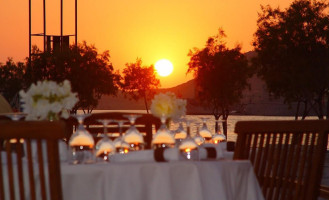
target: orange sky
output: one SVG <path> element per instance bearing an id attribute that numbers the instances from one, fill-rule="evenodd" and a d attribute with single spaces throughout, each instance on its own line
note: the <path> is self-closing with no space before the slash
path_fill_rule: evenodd
<path id="1" fill-rule="evenodd" d="M 252 50 L 251 41 L 256 28 L 257 14 L 260 10 L 260 6 L 269 4 L 273 7 L 279 6 L 284 9 L 294 0 L 178 0 L 99 0 L 95 1 L 87 0 L 78 0 L 78 42 L 85 40 L 89 44 L 94 44 L 100 52 L 109 50 L 114 68 L 120 70 L 128 63 L 135 62 L 137 57 L 141 58 L 144 65 L 150 65 L 163 58 L 169 59 L 174 65 L 174 72 L 168 77 L 159 77 L 162 87 L 171 87 L 191 79 L 191 75 L 186 76 L 187 66 L 189 59 L 187 55 L 190 49 L 194 47 L 203 48 L 208 37 L 216 34 L 219 27 L 223 28 L 227 36 L 226 40 L 229 47 L 233 47 L 237 43 L 241 43 L 243 53 Z M 28 55 L 28 0 L 2 0 L 0 4 L 0 62 L 5 62 L 8 57 L 13 57 L 14 61 L 23 61 Z M 60 34 L 60 0 L 47 0 L 47 34 Z M 74 0 L 64 0 L 64 34 L 74 34 Z M 32 33 L 38 33 L 42 31 L 42 0 L 32 0 L 33 4 L 32 27 Z M 37 43 L 38 39 L 34 38 L 33 43 Z M 71 41 L 75 41 L 72 36 Z"/>

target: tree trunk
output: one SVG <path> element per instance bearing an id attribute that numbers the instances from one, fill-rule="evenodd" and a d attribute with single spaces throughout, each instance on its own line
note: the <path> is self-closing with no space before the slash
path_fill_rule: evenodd
<path id="1" fill-rule="evenodd" d="M 302 120 L 304 120 L 308 114 L 307 115 L 308 111 L 307 112 L 308 108 L 308 104 L 306 100 L 304 103 L 304 109 L 302 117 Z"/>
<path id="2" fill-rule="evenodd" d="M 228 138 L 227 135 L 227 120 L 229 113 L 227 109 L 222 109 L 222 117 L 223 121 L 222 124 L 223 128 L 223 132 L 226 138 Z"/>
<path id="3" fill-rule="evenodd" d="M 146 95 L 144 92 L 144 100 L 145 106 L 147 113 L 148 115 L 149 113 L 148 105 Z"/>
<path id="4" fill-rule="evenodd" d="M 215 106 L 213 110 L 213 114 L 215 118 L 215 133 L 217 133 L 219 128 L 218 127 L 218 121 L 221 115 L 220 113 L 219 115 L 218 106 Z"/>
<path id="5" fill-rule="evenodd" d="M 221 115 L 219 114 L 215 115 L 214 113 L 215 121 L 215 132 L 216 134 L 219 130 L 218 124 L 218 120 Z"/>
<path id="6" fill-rule="evenodd" d="M 317 101 L 319 113 L 319 119 L 323 119 L 324 118 L 323 109 L 323 104 L 322 103 L 323 97 L 322 93 L 320 96 L 319 94 L 319 97 Z"/>
<path id="7" fill-rule="evenodd" d="M 300 107 L 300 100 L 299 102 L 298 100 L 297 105 L 295 116 L 295 120 L 298 120 L 298 116 Z"/>
<path id="8" fill-rule="evenodd" d="M 321 100 L 318 101 L 319 111 L 319 116 L 318 114 L 319 119 L 322 119 L 320 120 L 324 119 L 323 109 L 322 102 Z"/>

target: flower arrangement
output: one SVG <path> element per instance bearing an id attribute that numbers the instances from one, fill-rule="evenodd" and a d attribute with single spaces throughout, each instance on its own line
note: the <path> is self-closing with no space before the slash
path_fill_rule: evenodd
<path id="1" fill-rule="evenodd" d="M 170 119 L 176 120 L 185 115 L 186 113 L 186 100 L 176 98 L 175 94 L 171 92 L 166 92 L 168 93 L 161 93 L 157 95 L 155 95 L 153 100 L 152 101 L 150 109 L 152 114 L 157 117 L 162 118 L 160 117 L 164 116 L 167 118 L 172 118 Z"/>
<path id="2" fill-rule="evenodd" d="M 27 114 L 26 120 L 56 120 L 60 116 L 64 118 L 69 118 L 69 110 L 71 110 L 78 101 L 77 94 L 71 92 L 71 86 L 70 81 L 66 80 L 59 84 L 53 81 L 46 80 L 44 81 L 38 81 L 37 84 L 32 84 L 26 92 L 22 90 L 19 92 L 21 99 L 22 104 L 23 112 Z"/>

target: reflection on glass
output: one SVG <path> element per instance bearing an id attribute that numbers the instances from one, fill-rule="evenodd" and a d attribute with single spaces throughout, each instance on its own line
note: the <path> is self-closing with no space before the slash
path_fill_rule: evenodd
<path id="1" fill-rule="evenodd" d="M 167 120 L 165 115 L 162 115 L 161 120 L 161 125 L 154 136 L 153 135 L 152 145 L 154 149 L 161 148 L 169 148 L 174 147 L 175 143 L 175 139 L 173 135 L 166 125 L 166 120 Z"/>
<path id="2" fill-rule="evenodd" d="M 174 133 L 176 134 L 174 135 L 176 142 L 176 144 L 178 147 L 181 142 L 182 141 L 187 137 L 187 133 L 184 129 L 183 124 L 183 120 L 180 120 L 179 123 L 179 125 L 176 131 Z"/>
<path id="3" fill-rule="evenodd" d="M 188 121 L 186 121 L 187 131 L 187 137 L 183 140 L 181 142 L 178 147 L 180 152 L 180 159 L 185 160 L 199 160 L 198 145 L 191 137 L 190 134 L 190 122 Z"/>
<path id="4" fill-rule="evenodd" d="M 15 112 L 17 113 L 8 113 L 2 114 L 5 116 L 9 118 L 13 121 L 18 121 L 27 115 L 25 113 L 21 113 Z M 14 139 L 10 139 L 9 142 L 10 143 L 17 143 L 17 139 L 13 138 Z M 21 143 L 24 143 L 24 139 L 21 138 L 19 142 L 19 143 L 23 144 Z"/>
<path id="5" fill-rule="evenodd" d="M 9 118 L 13 121 L 18 121 L 27 115 L 24 113 L 16 112 L 18 113 L 6 113 L 3 115 Z"/>
<path id="6" fill-rule="evenodd" d="M 84 127 L 83 123 L 85 118 L 90 116 L 90 114 L 79 114 L 75 115 L 71 115 L 77 119 L 79 124 L 77 129 L 76 130 L 72 135 L 69 141 L 70 151 L 71 156 L 70 161 L 71 164 L 79 164 L 84 163 L 86 164 L 95 162 L 94 161 L 94 153 L 93 155 L 94 140 L 92 136 Z"/>
<path id="7" fill-rule="evenodd" d="M 124 137 L 124 141 L 129 144 L 131 152 L 132 151 L 140 150 L 144 149 L 144 140 L 143 136 L 138 130 L 135 125 L 135 122 L 137 118 L 141 116 L 142 115 L 136 115 L 133 114 L 129 115 L 124 115 L 124 117 L 126 117 L 129 119 L 130 123 L 131 124 L 129 129 L 127 130 L 125 135 Z"/>
<path id="8" fill-rule="evenodd" d="M 225 135 L 221 132 L 219 122 L 218 124 L 219 120 L 216 120 L 215 127 L 215 133 L 212 138 L 212 142 L 215 144 L 217 144 L 221 142 L 225 142 L 226 140 L 226 139 Z"/>
<path id="9" fill-rule="evenodd" d="M 197 123 L 196 124 L 196 133 L 194 137 L 193 138 L 194 140 L 199 146 L 205 143 L 205 139 L 200 135 L 199 126 L 201 124 Z"/>
<path id="10" fill-rule="evenodd" d="M 117 137 L 114 141 L 114 143 L 116 150 L 117 153 L 124 154 L 129 152 L 129 148 L 130 148 L 129 144 L 124 141 L 123 136 L 123 132 L 122 130 L 124 123 L 129 122 L 126 120 L 116 120 L 117 124 L 118 122 L 119 133 L 119 137 Z"/>
<path id="11" fill-rule="evenodd" d="M 107 128 L 108 124 L 112 122 L 114 120 L 106 119 L 97 120 L 103 124 L 104 130 L 103 134 L 102 135 L 102 139 L 97 142 L 95 147 L 96 153 L 96 157 L 97 161 L 109 162 L 109 156 L 115 152 L 115 148 L 113 143 L 111 139 L 109 138 L 107 134 L 108 134 Z"/>
<path id="12" fill-rule="evenodd" d="M 199 132 L 199 133 L 204 139 L 206 144 L 207 143 L 212 143 L 212 134 L 210 130 L 208 128 L 206 122 L 207 122 L 207 118 L 202 117 L 201 119 L 202 121 L 202 126 Z"/>

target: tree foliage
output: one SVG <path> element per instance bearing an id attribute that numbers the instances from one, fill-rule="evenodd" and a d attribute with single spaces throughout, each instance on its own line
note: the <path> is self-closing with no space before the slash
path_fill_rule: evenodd
<path id="1" fill-rule="evenodd" d="M 23 86 L 23 81 L 24 77 L 25 69 L 26 68 L 23 62 L 19 62 L 15 63 L 12 59 L 13 58 L 8 58 L 8 59 L 5 64 L 0 64 L 0 91 L 14 109 L 18 109 L 18 96 L 17 96 L 19 91 Z"/>
<path id="2" fill-rule="evenodd" d="M 242 96 L 242 92 L 248 85 L 247 78 L 251 76 L 251 70 L 249 67 L 246 57 L 240 52 L 241 50 L 240 45 L 230 50 L 222 40 L 225 36 L 224 31 L 220 29 L 218 35 L 208 38 L 205 48 L 199 49 L 195 48 L 189 52 L 190 59 L 189 64 L 188 73 L 193 73 L 196 80 L 197 86 L 198 98 L 204 103 L 212 106 L 214 115 L 217 119 L 221 116 L 225 122 L 226 122 L 233 105 L 238 104 Z M 226 134 L 227 129 L 226 124 L 227 123 L 223 123 L 224 133 Z"/>
<path id="3" fill-rule="evenodd" d="M 149 110 L 148 105 L 148 101 L 153 97 L 156 91 L 160 85 L 160 81 L 156 78 L 155 71 L 153 65 L 147 66 L 142 66 L 142 60 L 138 58 L 137 58 L 135 63 L 127 63 L 126 66 L 123 71 L 123 77 L 122 90 L 132 99 L 136 100 L 136 101 L 141 98 L 143 98 L 147 112 L 148 114 Z"/>
<path id="4" fill-rule="evenodd" d="M 287 103 L 297 102 L 299 103 L 303 102 L 305 104 L 303 118 L 305 118 L 311 108 L 315 109 L 320 119 L 323 115 L 323 107 L 322 103 L 326 93 L 328 92 L 329 76 L 329 27 L 328 4 L 322 2 L 307 0 L 296 0 L 286 10 L 282 11 L 278 8 L 273 9 L 269 6 L 261 7 L 262 11 L 259 15 L 258 22 L 258 28 L 254 36 L 254 40 L 253 44 L 258 55 L 257 60 L 255 60 L 259 75 L 265 80 L 269 91 L 278 97 L 283 97 Z M 298 108 L 295 115 L 298 119 Z"/>
<path id="5" fill-rule="evenodd" d="M 118 83 L 120 80 L 120 75 L 116 72 L 114 72 L 114 68 L 110 62 L 110 55 L 108 51 L 99 54 L 97 50 L 93 45 L 88 45 L 85 41 L 77 46 L 73 45 L 68 48 L 51 52 L 45 52 L 41 53 L 36 49 L 34 49 L 31 63 L 28 68 L 27 79 L 28 85 L 39 80 L 45 80 L 43 79 L 53 80 L 57 82 L 61 82 L 66 79 L 70 80 L 73 92 L 77 92 L 78 94 L 79 101 L 73 110 L 81 109 L 86 110 L 90 112 L 96 107 L 101 96 L 105 94 L 110 95 L 115 95 L 118 89 Z"/>

